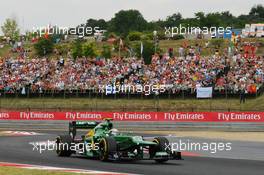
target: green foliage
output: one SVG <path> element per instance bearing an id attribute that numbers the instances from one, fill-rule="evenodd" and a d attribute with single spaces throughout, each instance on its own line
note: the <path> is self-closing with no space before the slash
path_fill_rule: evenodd
<path id="1" fill-rule="evenodd" d="M 33 37 L 33 33 L 29 31 L 27 31 L 26 30 L 25 35 L 26 40 L 31 40 Z"/>
<path id="2" fill-rule="evenodd" d="M 263 21 L 264 17 L 264 7 L 263 6 L 259 4 L 260 5 L 257 5 L 253 7 L 252 8 L 249 14 L 250 15 L 260 18 L 262 18 Z"/>
<path id="3" fill-rule="evenodd" d="M 99 27 L 100 30 L 106 30 L 107 26 L 107 22 L 103 19 L 95 20 L 97 19 L 91 19 L 91 18 L 86 21 L 86 26 L 89 27 L 96 28 L 94 27 Z"/>
<path id="4" fill-rule="evenodd" d="M 151 33 L 155 30 L 164 33 L 164 27 L 179 27 L 180 24 L 186 27 L 220 27 L 218 26 L 225 27 L 240 28 L 244 28 L 245 24 L 256 23 L 264 23 L 264 9 L 263 5 L 254 5 L 248 14 L 237 16 L 239 17 L 234 16 L 228 11 L 217 12 L 209 13 L 199 12 L 195 13 L 194 18 L 183 18 L 180 13 L 175 13 L 169 16 L 163 20 L 153 21 L 147 22 L 142 15 L 138 10 L 122 10 L 116 13 L 114 17 L 110 21 L 106 21 L 101 19 L 97 20 L 93 19 L 88 19 L 85 26 L 89 26 L 93 27 L 98 26 L 103 29 L 106 29 L 108 34 L 113 32 L 123 38 L 126 38 L 130 32 L 134 31 L 141 32 L 146 32 Z M 159 39 L 165 39 L 163 34 L 162 36 L 159 36 Z M 107 37 L 110 36 L 106 34 Z"/>
<path id="5" fill-rule="evenodd" d="M 162 27 L 166 27 L 164 26 L 168 27 L 171 26 L 169 27 L 175 26 L 179 26 L 180 22 L 181 24 L 182 19 L 182 15 L 179 13 L 176 13 L 172 14 L 173 15 L 167 17 L 163 25 L 165 25 Z"/>
<path id="6" fill-rule="evenodd" d="M 93 58 L 91 57 L 96 57 L 98 54 L 98 50 L 97 52 L 96 45 L 93 43 L 84 43 L 79 39 L 77 40 L 75 40 L 72 45 L 72 54 L 73 58 L 81 57 L 83 56 Z"/>
<path id="7" fill-rule="evenodd" d="M 102 53 L 102 57 L 106 58 L 108 58 L 106 59 L 111 58 L 112 54 L 111 53 L 111 47 L 108 45 L 103 45 L 102 50 L 103 48 Z"/>
<path id="8" fill-rule="evenodd" d="M 153 33 L 148 32 L 144 32 L 142 36 L 141 37 L 142 40 L 153 40 Z"/>
<path id="9" fill-rule="evenodd" d="M 143 51 L 142 56 L 144 60 L 145 64 L 151 64 L 152 56 L 153 55 L 155 54 L 155 47 L 153 41 L 144 41 L 142 42 L 143 44 Z M 139 57 L 141 57 L 141 42 L 136 42 L 134 47 L 137 55 Z M 158 51 L 158 48 L 157 49 Z"/>
<path id="10" fill-rule="evenodd" d="M 67 54 L 69 47 L 67 44 L 55 44 L 54 49 L 55 49 L 59 52 L 58 53 L 63 55 Z"/>
<path id="11" fill-rule="evenodd" d="M 54 46 L 54 45 L 50 38 L 46 39 L 47 38 L 40 38 L 36 44 L 34 44 L 34 49 L 35 47 L 36 52 L 38 55 L 42 56 L 52 53 Z"/>
<path id="12" fill-rule="evenodd" d="M 2 48 L 0 48 L 0 57 L 5 57 L 3 56 L 9 55 L 9 54 L 11 47 L 10 45 L 4 45 L 4 47 Z M 1 37 L 0 36 L 0 38 L 1 38 Z"/>
<path id="13" fill-rule="evenodd" d="M 116 13 L 114 18 L 112 18 L 108 26 L 109 26 L 109 28 L 108 30 L 116 33 L 122 36 L 122 37 L 126 37 L 129 32 L 132 31 L 137 31 L 142 32 L 147 26 L 147 22 L 142 15 L 138 10 L 122 10 L 117 13 Z"/>
<path id="14" fill-rule="evenodd" d="M 158 40 L 163 40 L 167 39 L 165 35 L 165 32 L 163 31 L 158 31 L 157 34 Z"/>
<path id="15" fill-rule="evenodd" d="M 129 41 L 137 41 L 141 40 L 142 33 L 140 32 L 130 32 L 127 37 Z"/>
<path id="16" fill-rule="evenodd" d="M 85 43 L 82 48 L 82 55 L 88 57 L 92 58 L 97 56 L 98 55 L 96 47 L 94 43 Z"/>
<path id="17" fill-rule="evenodd" d="M 16 20 L 8 18 L 3 25 L 4 26 L 1 26 L 2 31 L 6 37 L 10 37 L 10 39 L 15 40 L 17 40 L 19 37 L 19 30 L 18 25 L 16 21 Z"/>
<path id="18" fill-rule="evenodd" d="M 82 44 L 80 39 L 78 39 L 74 41 L 72 45 L 72 54 L 73 58 L 81 57 L 82 55 Z"/>

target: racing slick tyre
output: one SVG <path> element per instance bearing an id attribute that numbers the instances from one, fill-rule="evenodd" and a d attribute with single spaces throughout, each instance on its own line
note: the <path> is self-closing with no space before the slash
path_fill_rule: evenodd
<path id="1" fill-rule="evenodd" d="M 157 143 L 157 145 L 153 147 L 150 147 L 149 152 L 151 158 L 153 158 L 155 156 L 156 152 L 168 152 L 166 153 L 170 154 L 170 150 L 169 148 L 171 147 L 168 147 L 169 143 L 168 139 L 164 137 L 158 137 L 154 138 L 153 142 Z M 157 159 L 155 160 L 156 162 L 161 163 L 165 162 L 169 160 L 168 158 L 165 158 L 161 159 Z"/>
<path id="2" fill-rule="evenodd" d="M 70 135 L 61 135 L 57 137 L 56 144 L 56 151 L 57 155 L 63 157 L 67 157 L 71 156 L 72 152 L 70 148 L 71 147 L 72 139 Z"/>
<path id="3" fill-rule="evenodd" d="M 99 158 L 101 161 L 105 161 L 109 160 L 109 155 L 117 151 L 117 144 L 114 138 L 110 137 L 105 137 L 104 139 L 103 137 L 99 143 Z"/>

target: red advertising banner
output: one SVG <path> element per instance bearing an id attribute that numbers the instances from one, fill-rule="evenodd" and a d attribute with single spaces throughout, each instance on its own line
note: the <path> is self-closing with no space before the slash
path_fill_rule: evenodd
<path id="1" fill-rule="evenodd" d="M 116 121 L 157 121 L 188 122 L 264 122 L 264 112 L 32 112 L 19 112 L 15 111 L 13 112 L 0 112 L 0 120 L 101 120 L 105 118 L 112 118 Z"/>

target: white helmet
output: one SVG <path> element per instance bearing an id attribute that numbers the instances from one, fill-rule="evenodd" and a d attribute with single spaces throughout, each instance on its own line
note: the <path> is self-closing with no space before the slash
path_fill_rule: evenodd
<path id="1" fill-rule="evenodd" d="M 109 131 L 111 135 L 115 135 L 114 136 L 118 134 L 120 132 L 116 129 L 114 128 Z"/>

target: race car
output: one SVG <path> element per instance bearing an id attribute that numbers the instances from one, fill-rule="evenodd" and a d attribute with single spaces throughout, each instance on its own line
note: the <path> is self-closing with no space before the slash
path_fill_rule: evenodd
<path id="1" fill-rule="evenodd" d="M 181 159 L 181 152 L 175 152 L 171 151 L 170 143 L 166 137 L 157 137 L 152 140 L 147 140 L 140 136 L 135 136 L 131 134 L 120 133 L 117 129 L 113 128 L 112 119 L 107 118 L 102 122 L 91 122 L 73 121 L 69 123 L 69 135 L 64 135 L 58 136 L 56 140 L 56 152 L 58 156 L 65 156 L 67 157 L 73 154 L 79 154 L 91 158 L 96 158 L 105 161 L 124 160 L 122 159 L 131 160 L 154 160 L 159 163 L 165 162 L 171 159 Z M 77 129 L 90 129 L 86 135 L 82 135 L 80 138 L 76 138 Z"/>

